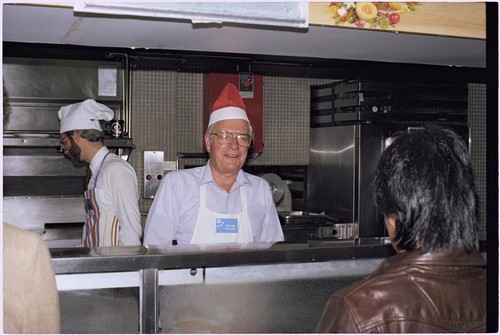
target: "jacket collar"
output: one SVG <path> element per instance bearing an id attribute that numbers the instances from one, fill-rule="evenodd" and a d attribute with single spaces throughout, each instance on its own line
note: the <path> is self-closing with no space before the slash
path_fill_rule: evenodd
<path id="1" fill-rule="evenodd" d="M 388 259 L 384 264 L 384 268 L 403 265 L 429 265 L 438 266 L 461 267 L 486 267 L 486 262 L 482 255 L 478 252 L 468 253 L 464 251 L 457 251 L 449 253 L 445 252 L 437 252 L 422 254 L 418 248 L 417 250 L 404 252 L 398 254 Z"/>

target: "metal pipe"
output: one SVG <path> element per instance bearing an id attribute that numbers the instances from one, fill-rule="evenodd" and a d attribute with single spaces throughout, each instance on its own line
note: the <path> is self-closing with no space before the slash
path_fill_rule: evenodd
<path id="1" fill-rule="evenodd" d="M 106 53 L 106 57 L 109 58 L 122 57 L 123 59 L 122 61 L 124 65 L 124 69 L 122 85 L 123 99 L 123 114 L 122 116 L 125 121 L 125 128 L 131 138 L 132 136 L 131 118 L 130 111 L 131 87 L 129 59 L 129 55 L 126 53 L 117 53 L 109 52 L 111 53 Z"/>

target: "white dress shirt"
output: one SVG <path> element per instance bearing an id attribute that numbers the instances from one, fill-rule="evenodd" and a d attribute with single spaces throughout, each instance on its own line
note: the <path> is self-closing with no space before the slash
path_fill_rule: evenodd
<path id="1" fill-rule="evenodd" d="M 170 246 L 175 239 L 179 244 L 187 244 L 191 243 L 192 238 L 200 206 L 200 186 L 206 184 L 206 207 L 212 211 L 220 213 L 233 214 L 241 212 L 242 208 L 240 196 L 240 186 L 245 185 L 248 202 L 248 214 L 250 221 L 253 238 L 253 242 L 276 242 L 285 240 L 283 234 L 268 182 L 262 178 L 240 170 L 233 186 L 229 193 L 217 185 L 214 181 L 208 161 L 206 167 L 202 167 L 173 171 L 167 174 L 160 184 L 146 221 L 144 243 L 146 245 L 157 245 Z"/>
<path id="2" fill-rule="evenodd" d="M 89 181 L 89 188 L 94 188 L 94 180 L 100 168 L 98 180 L 95 189 L 97 202 L 101 211 L 105 211 L 108 213 L 117 217 L 119 222 L 118 246 L 131 245 L 140 245 L 140 239 L 142 231 L 139 207 L 138 202 L 139 198 L 137 177 L 135 171 L 129 163 L 113 153 L 110 153 L 103 162 L 104 158 L 109 151 L 108 147 L 102 147 L 93 158 L 90 164 L 90 168 L 92 172 L 92 177 Z"/>

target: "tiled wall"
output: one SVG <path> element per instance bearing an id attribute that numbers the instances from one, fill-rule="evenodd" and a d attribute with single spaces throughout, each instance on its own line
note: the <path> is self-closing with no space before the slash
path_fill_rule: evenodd
<path id="1" fill-rule="evenodd" d="M 319 81 L 306 78 L 280 77 L 264 77 L 264 102 L 263 125 L 264 149 L 263 154 L 255 160 L 250 160 L 249 165 L 309 165 L 309 133 L 310 85 Z M 326 80 L 325 83 L 332 80 Z"/>
<path id="2" fill-rule="evenodd" d="M 482 84 L 469 84 L 469 124 L 471 135 L 471 155 L 475 176 L 476 185 L 479 196 L 481 217 L 480 226 L 480 239 L 486 239 L 486 215 L 487 211 L 486 204 L 486 187 L 487 183 L 486 172 L 486 112 L 486 85 Z"/>
<path id="3" fill-rule="evenodd" d="M 132 72 L 132 125 L 131 132 L 136 147 L 130 159 L 139 176 L 139 189 L 142 195 L 143 187 L 143 159 L 144 151 L 164 151 L 164 159 L 174 161 L 178 152 L 199 153 L 203 151 L 203 73 L 173 71 L 168 66 L 153 62 L 141 62 Z M 288 76 L 264 76 L 264 97 L 263 130 L 264 150 L 262 155 L 249 161 L 248 165 L 263 166 L 294 165 L 309 165 L 309 131 L 310 85 L 331 83 L 335 78 L 313 78 Z M 481 212 L 485 213 L 486 178 L 485 145 L 485 85 L 470 85 L 469 98 L 470 122 L 472 138 L 472 153 L 481 203 Z M 141 212 L 147 213 L 152 202 L 152 199 L 141 199 Z M 481 225 L 481 234 L 484 239 L 486 228 L 483 214 Z"/>

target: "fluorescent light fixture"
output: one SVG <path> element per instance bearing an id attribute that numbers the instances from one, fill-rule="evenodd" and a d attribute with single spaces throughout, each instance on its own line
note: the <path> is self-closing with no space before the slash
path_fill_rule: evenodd
<path id="1" fill-rule="evenodd" d="M 180 19 L 189 20 L 193 23 L 222 23 L 226 22 L 246 24 L 302 28 L 307 28 L 309 23 L 308 16 L 308 2 L 302 2 L 134 2 L 77 2 L 74 6 L 74 12 L 119 16 L 135 16 L 147 18 L 166 19 Z"/>

